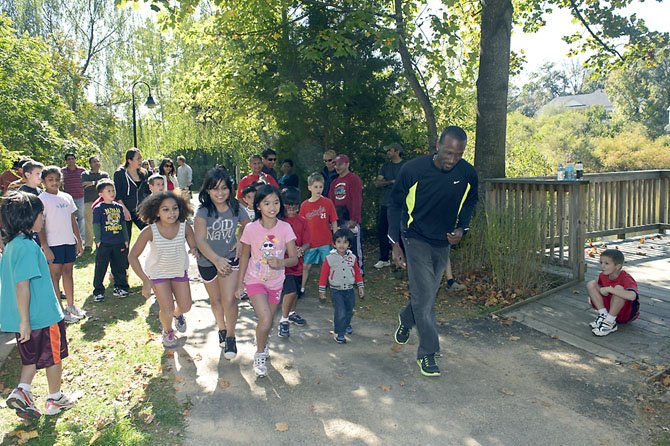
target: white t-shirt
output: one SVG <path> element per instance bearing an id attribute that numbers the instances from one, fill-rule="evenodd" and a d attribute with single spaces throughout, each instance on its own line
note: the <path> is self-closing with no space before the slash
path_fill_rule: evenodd
<path id="1" fill-rule="evenodd" d="M 45 221 L 44 226 L 47 239 L 45 243 L 49 246 L 72 245 L 78 243 L 72 227 L 71 215 L 77 211 L 77 208 L 72 197 L 67 193 L 60 191 L 56 194 L 52 194 L 45 191 L 38 196 L 44 206 L 44 213 Z"/>

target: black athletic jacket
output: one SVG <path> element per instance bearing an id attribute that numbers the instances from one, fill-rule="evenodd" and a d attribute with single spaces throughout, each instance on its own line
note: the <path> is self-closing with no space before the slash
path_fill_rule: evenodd
<path id="1" fill-rule="evenodd" d="M 461 160 L 448 172 L 443 171 L 435 166 L 432 155 L 426 155 L 409 160 L 401 169 L 392 191 L 388 210 L 389 228 L 388 236 L 393 243 L 398 242 L 401 230 L 404 237 L 421 239 L 435 246 L 448 246 L 447 234 L 459 227 L 467 231 L 478 197 L 478 178 L 474 167 L 465 160 Z"/>

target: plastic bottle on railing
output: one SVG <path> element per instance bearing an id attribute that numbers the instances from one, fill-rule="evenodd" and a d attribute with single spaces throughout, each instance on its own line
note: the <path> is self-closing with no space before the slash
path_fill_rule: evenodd
<path id="1" fill-rule="evenodd" d="M 565 170 L 565 180 L 568 181 L 574 181 L 575 179 L 575 170 L 573 162 L 570 160 L 566 163 Z"/>
<path id="2" fill-rule="evenodd" d="M 582 179 L 583 177 L 583 173 L 584 167 L 582 162 L 581 161 L 577 161 L 575 165 L 575 175 L 577 180 Z"/>
<path id="3" fill-rule="evenodd" d="M 559 163 L 558 165 L 557 176 L 557 180 L 559 181 L 563 181 L 565 178 L 565 173 L 564 168 L 562 163 Z"/>

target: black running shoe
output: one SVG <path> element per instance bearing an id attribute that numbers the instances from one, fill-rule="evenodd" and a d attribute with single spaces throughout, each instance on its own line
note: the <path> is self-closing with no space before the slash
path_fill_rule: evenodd
<path id="1" fill-rule="evenodd" d="M 406 344 L 409 339 L 411 328 L 404 325 L 401 320 L 399 315 L 399 323 L 398 327 L 395 332 L 394 337 L 396 343 L 401 344 Z"/>
<path id="2" fill-rule="evenodd" d="M 222 348 L 224 348 L 226 344 L 225 343 L 227 335 L 227 330 L 223 329 L 225 330 L 219 330 L 218 332 L 219 346 Z"/>
<path id="3" fill-rule="evenodd" d="M 425 376 L 431 377 L 435 377 L 440 376 L 440 372 L 439 368 L 436 363 L 434 354 L 430 354 L 423 357 L 417 360 L 417 364 L 419 365 L 421 373 Z"/>
<path id="4" fill-rule="evenodd" d="M 290 314 L 289 314 L 288 318 L 290 322 L 295 324 L 299 326 L 302 326 L 306 324 L 306 320 L 299 315 L 298 313 L 294 312 Z"/>
<path id="5" fill-rule="evenodd" d="M 235 358 L 237 354 L 236 339 L 233 337 L 227 337 L 225 340 L 224 357 L 225 359 L 230 360 Z"/>
<path id="6" fill-rule="evenodd" d="M 278 332 L 278 336 L 282 338 L 286 338 L 290 337 L 290 335 L 289 322 L 281 322 L 279 323 Z"/>

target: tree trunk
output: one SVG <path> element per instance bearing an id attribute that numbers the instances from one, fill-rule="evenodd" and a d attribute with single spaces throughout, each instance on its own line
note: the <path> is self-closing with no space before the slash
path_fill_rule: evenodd
<path id="1" fill-rule="evenodd" d="M 405 25 L 402 5 L 402 0 L 395 0 L 395 15 L 396 29 L 398 33 L 398 48 L 406 77 L 415 96 L 418 100 L 423 110 L 425 118 L 427 130 L 427 147 L 429 151 L 434 150 L 437 139 L 437 130 L 435 114 L 430 98 L 418 80 L 410 53 L 405 40 Z"/>
<path id="2" fill-rule="evenodd" d="M 479 73 L 477 84 L 477 110 L 476 129 L 475 166 L 481 178 L 505 177 L 505 154 L 506 132 L 507 102 L 509 79 L 510 45 L 513 6 L 510 0 L 484 0 L 482 6 L 480 56 Z"/>

